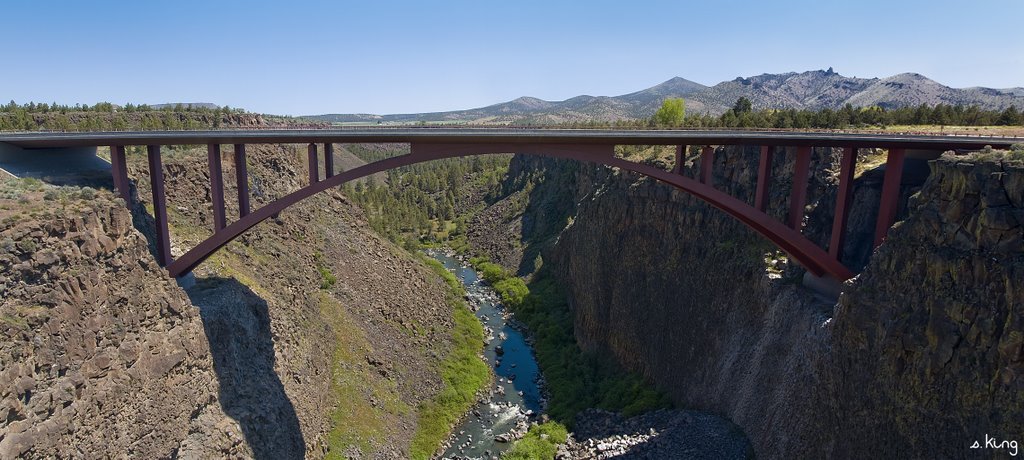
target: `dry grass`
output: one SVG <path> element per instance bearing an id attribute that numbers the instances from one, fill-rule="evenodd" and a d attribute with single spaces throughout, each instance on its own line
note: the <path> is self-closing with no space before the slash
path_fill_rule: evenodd
<path id="1" fill-rule="evenodd" d="M 887 159 L 887 152 L 883 150 L 879 149 L 874 151 L 868 150 L 862 150 L 858 157 L 855 165 L 854 176 L 856 178 L 860 177 L 865 172 L 878 167 L 885 163 Z"/>
<path id="2" fill-rule="evenodd" d="M 333 355 L 331 389 L 338 403 L 331 413 L 332 428 L 328 435 L 329 452 L 326 458 L 345 458 L 349 446 L 357 446 L 363 453 L 373 451 L 373 446 L 385 440 L 388 435 L 388 421 L 399 415 L 408 414 L 412 409 L 400 400 L 397 384 L 381 376 L 365 363 L 364 357 L 371 350 L 371 346 L 360 327 L 349 317 L 344 307 L 328 293 L 320 292 L 320 313 L 330 324 L 336 339 Z"/>
<path id="3" fill-rule="evenodd" d="M 878 130 L 884 132 L 920 133 L 935 134 L 954 134 L 988 136 L 1019 136 L 1024 137 L 1024 126 L 950 126 L 928 125 L 894 125 Z"/>

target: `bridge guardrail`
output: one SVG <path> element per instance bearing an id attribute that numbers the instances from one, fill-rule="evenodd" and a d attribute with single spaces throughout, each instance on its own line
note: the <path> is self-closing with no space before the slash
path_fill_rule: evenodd
<path id="1" fill-rule="evenodd" d="M 624 131 L 735 131 L 754 133 L 795 133 L 818 134 L 876 134 L 939 137 L 955 137 L 974 138 L 995 137 L 1009 139 L 1024 139 L 1024 135 L 1010 134 L 989 134 L 953 133 L 918 131 L 889 131 L 865 129 L 814 129 L 727 127 L 687 127 L 669 128 L 647 127 L 612 128 L 606 127 L 576 127 L 485 125 L 459 126 L 441 125 L 426 125 L 381 126 L 373 125 L 347 126 L 333 126 L 329 127 L 315 126 L 300 127 L 293 125 L 276 125 L 272 126 L 208 127 L 193 129 L 189 128 L 152 130 L 122 129 L 96 130 L 54 130 L 50 129 L 30 130 L 0 130 L 0 134 L 63 134 L 140 132 L 227 132 L 243 130 L 262 131 L 304 131 L 327 130 L 337 131 L 358 130 L 425 130 L 452 129 L 470 131 L 476 130 L 505 129 L 579 131 L 609 130 Z"/>

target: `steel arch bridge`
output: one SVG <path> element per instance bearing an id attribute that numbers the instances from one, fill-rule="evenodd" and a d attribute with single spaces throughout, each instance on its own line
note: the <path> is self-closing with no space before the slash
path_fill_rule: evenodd
<path id="1" fill-rule="evenodd" d="M 852 190 L 857 148 L 885 148 L 888 153 L 875 235 L 875 246 L 881 243 L 895 219 L 904 159 L 908 150 L 942 151 L 960 149 L 1007 148 L 1019 138 L 999 137 L 903 135 L 830 132 L 650 130 L 588 130 L 493 128 L 365 128 L 357 129 L 321 129 L 48 133 L 44 132 L 0 134 L 0 142 L 24 149 L 60 149 L 80 147 L 110 146 L 114 187 L 128 203 L 130 186 L 126 168 L 125 145 L 147 145 L 157 239 L 157 260 L 174 277 L 184 276 L 212 254 L 260 222 L 317 193 L 378 172 L 431 160 L 494 153 L 524 153 L 592 162 L 631 171 L 671 185 L 702 200 L 732 216 L 779 247 L 812 274 L 842 281 L 855 276 L 840 260 Z M 213 234 L 177 259 L 172 259 L 161 160 L 161 145 L 207 144 L 214 225 Z M 246 144 L 308 144 L 309 181 L 306 186 L 252 211 L 250 207 L 245 148 Z M 843 147 L 837 199 L 829 248 L 825 250 L 801 234 L 812 147 Z M 711 182 L 714 147 L 721 145 L 761 145 L 754 205 L 715 189 Z M 797 147 L 787 222 L 778 221 L 765 212 L 771 179 L 770 163 L 777 147 Z M 409 143 L 412 152 L 336 173 L 333 163 L 334 143 Z M 672 172 L 614 157 L 615 145 L 676 145 L 677 167 Z M 239 217 L 229 224 L 225 213 L 221 145 L 234 144 L 233 160 L 237 173 Z M 685 146 L 703 146 L 698 178 L 682 176 L 679 166 Z M 320 179 L 320 164 L 324 166 L 324 179 Z M 320 144 L 324 154 L 321 162 Z"/>

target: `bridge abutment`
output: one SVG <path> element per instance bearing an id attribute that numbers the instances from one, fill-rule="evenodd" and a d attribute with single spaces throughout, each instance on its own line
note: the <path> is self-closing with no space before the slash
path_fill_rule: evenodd
<path id="1" fill-rule="evenodd" d="M 9 175 L 21 178 L 30 177 L 43 180 L 51 179 L 58 184 L 67 180 L 61 178 L 78 177 L 84 172 L 94 172 L 101 171 L 108 175 L 111 168 L 110 163 L 97 156 L 97 147 L 72 147 L 28 149 L 5 143 L 0 143 L 0 168 Z"/>
<path id="2" fill-rule="evenodd" d="M 837 302 L 842 291 L 842 281 L 841 281 L 830 275 L 817 276 L 808 271 L 803 274 L 802 285 L 830 302 Z"/>

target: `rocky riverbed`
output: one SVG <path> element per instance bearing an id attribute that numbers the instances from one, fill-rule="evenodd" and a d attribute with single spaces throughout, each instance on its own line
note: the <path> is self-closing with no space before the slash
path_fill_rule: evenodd
<path id="1" fill-rule="evenodd" d="M 577 414 L 575 430 L 564 445 L 560 446 L 556 459 L 663 459 L 676 458 L 699 459 L 744 459 L 753 457 L 751 446 L 742 431 L 732 423 L 720 417 L 695 411 L 660 410 L 627 419 L 620 414 L 596 409 L 590 409 Z"/>

